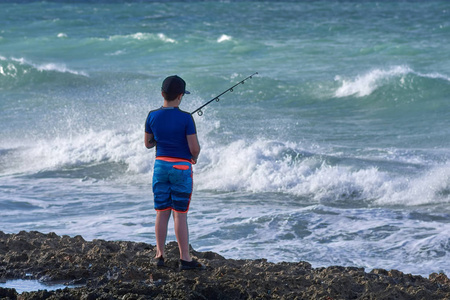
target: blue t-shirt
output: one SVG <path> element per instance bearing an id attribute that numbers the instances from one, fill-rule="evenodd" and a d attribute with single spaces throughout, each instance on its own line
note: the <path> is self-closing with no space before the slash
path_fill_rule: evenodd
<path id="1" fill-rule="evenodd" d="M 156 156 L 165 156 L 190 160 L 192 156 L 189 149 L 186 135 L 196 134 L 196 130 L 195 123 L 191 114 L 187 112 L 182 111 L 177 107 L 162 107 L 160 108 L 149 112 L 145 126 L 145 133 L 153 134 L 156 141 Z"/>

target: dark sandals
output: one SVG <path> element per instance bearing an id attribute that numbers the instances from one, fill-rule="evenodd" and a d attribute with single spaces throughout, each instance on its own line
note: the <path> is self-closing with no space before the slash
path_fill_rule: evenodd
<path id="1" fill-rule="evenodd" d="M 194 259 L 191 261 L 190 262 L 186 261 L 180 259 L 180 270 L 203 270 L 206 268 L 202 264 L 195 260 Z"/>
<path id="2" fill-rule="evenodd" d="M 162 256 L 155 258 L 156 262 L 156 266 L 159 267 L 164 267 L 164 260 L 163 256 Z"/>
<path id="3" fill-rule="evenodd" d="M 206 268 L 202 264 L 195 260 L 194 259 L 191 261 L 190 262 L 186 261 L 180 259 L 180 263 L 179 268 L 181 270 L 203 270 Z M 155 258 L 157 268 L 158 267 L 163 267 L 165 266 L 164 257 L 162 256 Z"/>

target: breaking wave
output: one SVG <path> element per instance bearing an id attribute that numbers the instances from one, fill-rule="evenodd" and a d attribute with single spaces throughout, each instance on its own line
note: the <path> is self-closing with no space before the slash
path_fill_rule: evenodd
<path id="1" fill-rule="evenodd" d="M 49 63 L 36 63 L 23 58 L 18 58 L 14 57 L 8 58 L 0 56 L 0 89 L 10 89 L 21 86 L 26 86 L 34 83 L 53 82 L 68 80 L 74 78 L 84 78 L 89 77 L 89 74 L 83 71 L 74 70 L 68 67 L 63 63 L 47 62 Z M 61 77 L 61 74 L 66 75 L 66 77 Z"/>
<path id="2" fill-rule="evenodd" d="M 450 82 L 450 76 L 438 73 L 423 73 L 417 72 L 407 66 L 395 66 L 387 69 L 375 69 L 353 78 L 345 78 L 339 75 L 335 77 L 335 81 L 341 86 L 334 91 L 334 97 L 339 98 L 351 96 L 360 97 L 364 97 L 370 95 L 375 91 L 380 88 L 394 83 L 401 87 L 407 88 L 409 83 L 413 83 L 414 79 L 407 78 L 408 75 L 412 75 L 419 78 L 430 79 L 438 79 Z"/>

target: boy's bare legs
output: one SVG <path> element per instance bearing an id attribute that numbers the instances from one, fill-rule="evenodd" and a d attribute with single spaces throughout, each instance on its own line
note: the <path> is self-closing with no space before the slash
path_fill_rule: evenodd
<path id="1" fill-rule="evenodd" d="M 157 211 L 155 226 L 155 230 L 156 240 L 157 245 L 156 258 L 163 257 L 164 257 L 164 251 L 167 234 L 168 224 L 169 219 L 171 214 L 171 210 L 169 209 L 170 210 L 161 211 Z"/>
<path id="2" fill-rule="evenodd" d="M 191 258 L 189 252 L 189 236 L 187 220 L 187 213 L 183 213 L 175 212 L 174 210 L 174 225 L 175 233 L 177 240 L 179 248 L 180 254 L 180 259 L 184 260 L 185 261 L 191 261 Z"/>

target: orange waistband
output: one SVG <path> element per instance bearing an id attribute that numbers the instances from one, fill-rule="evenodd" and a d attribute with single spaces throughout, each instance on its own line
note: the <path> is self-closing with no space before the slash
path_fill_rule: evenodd
<path id="1" fill-rule="evenodd" d="M 186 162 L 191 163 L 191 161 L 187 159 L 179 158 L 170 157 L 164 156 L 158 156 L 157 155 L 156 160 L 162 160 L 168 162 Z"/>

